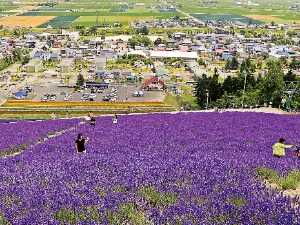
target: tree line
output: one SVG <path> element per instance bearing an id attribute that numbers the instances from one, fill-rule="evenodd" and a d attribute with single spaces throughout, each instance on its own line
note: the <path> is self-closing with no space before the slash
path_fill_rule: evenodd
<path id="1" fill-rule="evenodd" d="M 217 68 L 215 70 L 213 76 L 208 76 L 204 74 L 200 77 L 196 78 L 196 84 L 194 93 L 200 108 L 206 108 L 208 102 L 208 107 L 228 108 L 231 107 L 253 107 L 265 105 L 271 105 L 274 107 L 280 107 L 290 110 L 292 109 L 300 109 L 300 93 L 296 92 L 300 90 L 300 80 L 292 71 L 296 69 L 300 69 L 300 61 L 293 60 L 292 62 L 288 63 L 284 60 L 269 60 L 266 64 L 266 73 L 263 75 L 254 76 L 255 68 L 250 59 L 244 60 L 240 65 L 234 58 L 226 63 L 225 69 L 237 69 L 237 76 L 227 76 L 221 83 Z M 283 68 L 287 68 L 288 72 L 284 73 Z"/>

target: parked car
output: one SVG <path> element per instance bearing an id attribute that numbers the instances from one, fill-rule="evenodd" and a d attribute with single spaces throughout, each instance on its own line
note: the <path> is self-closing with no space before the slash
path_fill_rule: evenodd
<path id="1" fill-rule="evenodd" d="M 58 97 L 54 94 L 51 94 L 48 99 L 52 101 L 55 101 L 57 98 Z"/>
<path id="2" fill-rule="evenodd" d="M 104 96 L 102 100 L 105 101 L 110 101 L 111 98 L 107 96 Z"/>
<path id="3" fill-rule="evenodd" d="M 88 96 L 91 98 L 96 98 L 97 96 L 97 95 L 93 93 Z"/>
<path id="4" fill-rule="evenodd" d="M 134 91 L 133 96 L 136 97 L 140 97 L 144 96 L 144 92 L 142 91 L 136 91 L 138 90 Z"/>
<path id="5" fill-rule="evenodd" d="M 46 94 L 41 97 L 41 101 L 47 101 L 49 97 L 49 94 Z"/>
<path id="6" fill-rule="evenodd" d="M 81 100 L 85 101 L 89 99 L 89 94 L 88 93 L 84 93 L 81 98 Z"/>
<path id="7" fill-rule="evenodd" d="M 31 87 L 27 86 L 25 87 L 24 88 L 24 89 L 27 93 L 31 93 L 33 89 Z"/>

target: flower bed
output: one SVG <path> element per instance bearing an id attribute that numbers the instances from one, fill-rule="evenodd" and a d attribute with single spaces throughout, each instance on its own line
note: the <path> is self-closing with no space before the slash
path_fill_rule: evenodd
<path id="1" fill-rule="evenodd" d="M 117 124 L 113 124 L 110 117 L 97 118 L 97 124 L 95 128 L 85 125 L 33 148 L 15 157 L 0 160 L 0 201 L 0 215 L 12 224 L 138 224 L 204 224 L 209 225 L 222 224 L 300 224 L 299 209 L 292 205 L 297 199 L 293 200 L 267 188 L 256 175 L 257 168 L 267 167 L 283 175 L 294 169 L 299 169 L 299 160 L 289 152 L 286 157 L 281 159 L 273 158 L 271 146 L 280 137 L 285 137 L 289 143 L 299 142 L 300 132 L 300 116 L 287 116 L 259 113 L 181 113 L 173 115 L 167 114 L 144 115 L 136 116 L 120 116 Z M 86 154 L 77 154 L 74 149 L 74 140 L 80 131 L 90 138 Z M 32 132 L 33 127 L 21 130 Z"/>
<path id="2" fill-rule="evenodd" d="M 6 123 L 0 123 L 0 129 L 1 133 L 0 138 L 0 151 L 9 151 L 13 149 L 18 148 L 18 146 L 23 144 L 28 145 L 38 141 L 39 138 L 44 138 L 49 132 L 53 132 L 62 130 L 68 128 L 77 124 L 79 120 L 75 119 L 70 120 L 60 120 L 38 121 L 22 121 Z"/>

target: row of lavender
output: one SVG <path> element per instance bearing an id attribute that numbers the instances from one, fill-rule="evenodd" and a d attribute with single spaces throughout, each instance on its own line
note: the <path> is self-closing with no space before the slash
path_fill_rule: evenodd
<path id="1" fill-rule="evenodd" d="M 1 133 L 0 138 L 0 151 L 12 147 L 25 144 L 27 145 L 32 144 L 40 139 L 45 137 L 49 134 L 69 128 L 78 124 L 78 119 L 69 119 L 67 120 L 59 120 L 37 121 L 0 121 L 0 129 Z"/>
<path id="2" fill-rule="evenodd" d="M 300 117 L 250 113 L 183 113 L 174 115 L 163 114 L 134 116 L 120 116 L 118 124 L 112 124 L 109 117 L 98 118 L 96 128 L 81 124 L 77 129 L 29 150 L 18 156 L 0 161 L 0 210 L 8 221 L 14 224 L 125 224 L 192 224 L 300 224 L 299 208 L 292 207 L 290 199 L 266 188 L 255 176 L 255 168 L 265 166 L 283 173 L 299 167 L 299 161 L 289 153 L 285 159 L 272 158 L 271 144 L 280 137 L 285 137 L 288 142 L 295 143 L 300 141 Z M 77 154 L 74 148 L 74 140 L 79 131 L 90 137 L 86 154 Z"/>

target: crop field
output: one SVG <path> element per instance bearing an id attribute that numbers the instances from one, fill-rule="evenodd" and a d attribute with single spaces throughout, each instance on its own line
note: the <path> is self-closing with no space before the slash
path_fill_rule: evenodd
<path id="1" fill-rule="evenodd" d="M 300 18 L 297 18 L 293 20 L 294 19 L 288 18 L 289 19 L 280 18 L 280 16 L 276 15 L 257 15 L 253 14 L 255 15 L 245 15 L 246 17 L 256 20 L 267 22 L 285 23 L 298 23 L 300 22 Z"/>
<path id="2" fill-rule="evenodd" d="M 42 8 L 35 9 L 22 14 L 22 16 L 52 16 L 56 18 L 38 27 L 46 28 L 49 25 L 54 28 L 58 28 L 62 26 L 66 27 L 79 25 L 82 26 L 87 26 L 85 27 L 96 25 L 97 16 L 98 14 L 98 21 L 100 24 L 103 23 L 113 24 L 118 22 L 124 25 L 127 25 L 136 20 L 142 20 L 160 19 L 169 18 L 178 15 L 180 16 L 182 14 L 175 12 L 167 12 L 161 13 L 155 10 L 141 9 L 142 10 L 132 9 L 122 12 L 112 12 L 107 9 L 102 9 L 97 11 L 96 12 L 94 8 L 93 11 L 88 9 L 82 9 L 78 11 L 73 11 L 66 9 L 61 8 L 57 8 L 41 7 Z"/>
<path id="3" fill-rule="evenodd" d="M 43 24 L 38 27 L 43 28 L 48 28 L 46 27 L 58 28 L 66 28 L 70 27 L 70 26 L 73 22 L 74 21 L 79 17 L 75 16 L 58 16 Z"/>
<path id="4" fill-rule="evenodd" d="M 53 27 L 60 27 L 60 20 L 64 18 L 62 16 L 78 17 L 76 24 L 87 26 L 94 25 L 93 17 L 100 16 L 100 21 L 111 23 L 120 22 L 126 25 L 137 18 L 169 18 L 177 15 L 184 16 L 178 12 L 161 13 L 155 8 L 161 4 L 157 1 L 143 0 L 137 2 L 145 4 L 140 7 L 136 6 L 137 0 L 128 0 L 126 3 L 106 0 L 97 1 L 93 0 L 83 1 L 74 1 L 54 3 L 53 6 L 38 6 L 38 3 L 46 3 L 43 1 L 30 1 L 28 0 L 20 2 L 14 2 L 6 1 L 0 2 L 0 10 L 4 13 L 1 15 L 8 15 L 12 12 L 20 12 L 24 16 L 48 16 L 61 17 L 54 21 Z M 259 4 L 247 5 L 237 5 L 233 0 L 225 0 L 219 1 L 215 4 L 208 4 L 204 1 L 190 0 L 192 1 L 176 0 L 175 2 L 180 10 L 186 13 L 194 14 L 198 14 L 202 13 L 210 16 L 211 19 L 222 19 L 225 15 L 229 20 L 244 22 L 251 20 L 255 23 L 268 22 L 274 21 L 280 23 L 300 23 L 300 12 L 293 11 L 289 10 L 289 6 L 294 2 L 291 0 L 282 1 L 278 0 L 256 1 L 250 1 Z M 69 27 L 70 23 L 68 20 L 67 24 Z M 19 9 L 25 10 L 23 12 Z M 128 18 L 130 17 L 137 17 L 135 18 Z M 227 15 L 233 15 L 230 17 Z"/>
<path id="5" fill-rule="evenodd" d="M 6 27 L 36 27 L 49 21 L 53 19 L 55 17 L 51 16 L 7 16 L 9 17 L 4 17 L 0 18 L 0 25 L 2 25 Z"/>
<path id="6" fill-rule="evenodd" d="M 118 3 L 110 1 L 87 1 L 83 2 L 79 1 L 74 1 L 70 2 L 61 3 L 57 4 L 52 7 L 48 6 L 43 6 L 24 12 L 21 16 L 50 16 L 57 17 L 48 23 L 40 26 L 41 27 L 46 27 L 49 25 L 55 28 L 61 27 L 62 24 L 64 27 L 81 25 L 79 26 L 91 26 L 96 25 L 96 19 L 98 16 L 98 22 L 112 24 L 117 22 L 126 25 L 130 24 L 133 21 L 138 20 L 160 18 L 168 18 L 176 16 L 182 16 L 181 13 L 175 12 L 165 12 L 161 13 L 156 9 L 149 7 L 152 6 L 149 1 L 145 1 L 145 7 L 139 8 L 134 7 L 135 3 L 136 2 L 132 1 L 130 8 L 124 3 Z M 77 17 L 76 19 L 72 24 L 70 19 L 64 24 L 60 23 L 65 19 Z"/>
<path id="7" fill-rule="evenodd" d="M 123 15 L 125 16 L 99 16 L 98 19 L 99 24 L 105 24 L 103 23 L 109 24 L 116 23 L 116 22 L 120 23 L 124 25 L 127 25 L 136 20 L 150 20 L 154 19 L 154 17 L 148 16 L 129 16 Z M 79 25 L 81 26 L 85 26 L 87 27 L 96 25 L 97 16 L 82 16 L 77 19 L 76 19 L 72 25 L 75 26 Z"/>
<path id="8" fill-rule="evenodd" d="M 300 117 L 257 113 L 179 113 L 175 114 L 129 115 L 118 116 L 118 124 L 112 124 L 111 117 L 96 118 L 96 128 L 86 124 L 79 124 L 77 120 L 56 120 L 40 122 L 19 122 L 12 124 L 0 123 L 1 136 L 5 143 L 0 150 L 2 156 L 22 146 L 21 152 L 9 157 L 0 157 L 0 217 L 4 224 L 45 224 L 49 225 L 70 224 L 107 224 L 161 225 L 174 224 L 208 225 L 241 224 L 246 225 L 271 224 L 296 225 L 300 223 L 299 199 L 284 195 L 280 189 L 276 190 L 265 184 L 257 171 L 271 170 L 283 177 L 289 172 L 300 169 L 299 160 L 289 151 L 286 157 L 280 159 L 272 157 L 272 144 L 280 137 L 285 137 L 289 143 L 297 143 L 300 135 Z M 74 142 L 78 133 L 82 133 L 90 139 L 86 146 L 87 152 L 79 155 L 74 148 Z M 47 134 L 48 139 L 32 144 Z M 65 131 L 50 137 L 55 131 Z M 44 128 L 39 136 L 40 127 Z"/>
<path id="9" fill-rule="evenodd" d="M 254 24 L 262 24 L 262 22 L 258 20 L 253 19 L 248 17 L 236 15 L 230 14 L 193 14 L 191 15 L 203 21 L 224 21 L 237 22 L 247 24 L 251 23 Z"/>
<path id="10" fill-rule="evenodd" d="M 23 14 L 23 16 L 96 16 L 97 14 L 100 16 L 133 16 L 131 17 L 140 16 L 148 16 L 159 17 L 168 18 L 173 16 L 180 15 L 180 13 L 174 12 L 166 12 L 162 13 L 154 10 L 139 10 L 141 11 L 136 10 L 132 10 L 125 12 L 112 12 L 103 10 L 95 11 L 75 11 L 77 12 L 71 11 L 63 11 L 61 10 L 57 11 L 53 11 L 47 10 L 49 11 L 45 11 L 33 10 L 35 11 L 30 11 Z"/>

